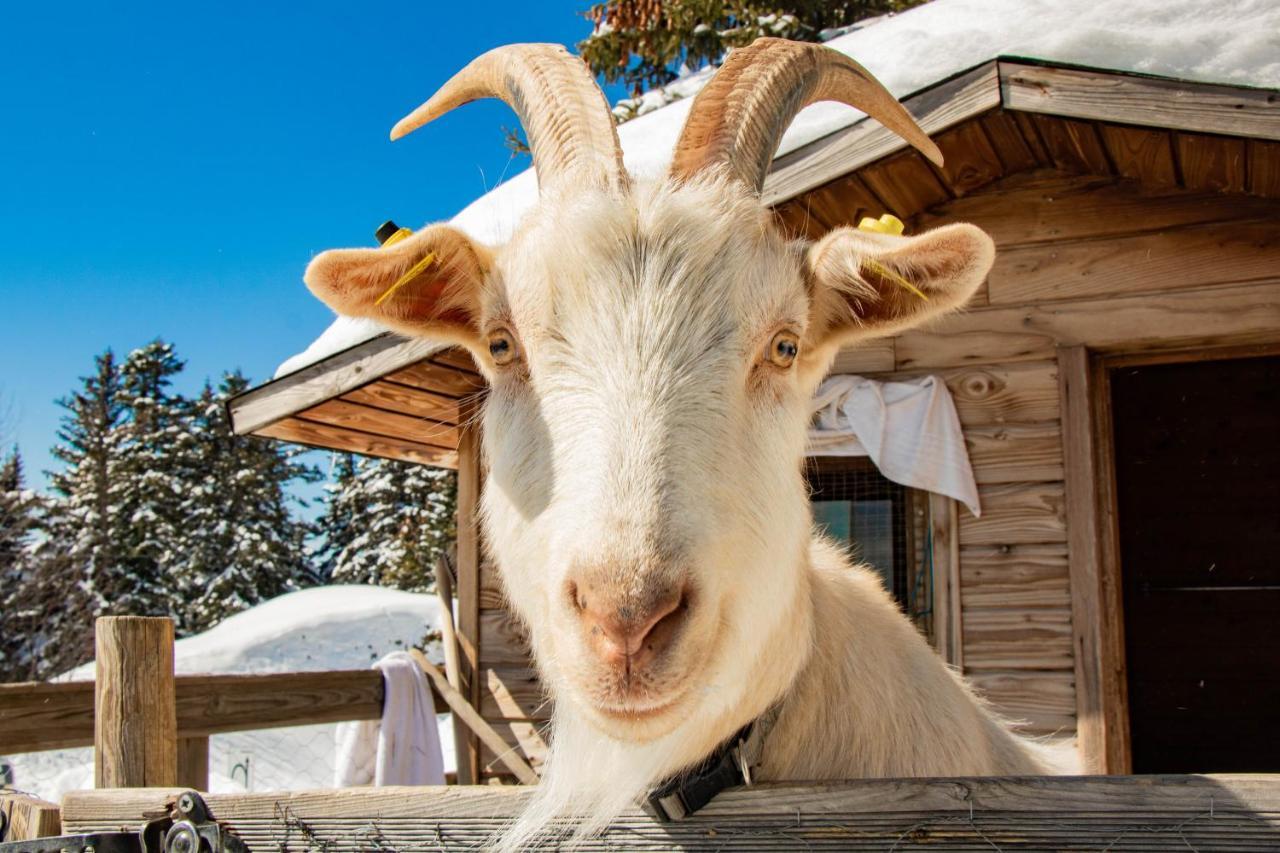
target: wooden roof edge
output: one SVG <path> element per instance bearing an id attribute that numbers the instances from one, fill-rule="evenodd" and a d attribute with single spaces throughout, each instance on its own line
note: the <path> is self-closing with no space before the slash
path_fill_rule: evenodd
<path id="1" fill-rule="evenodd" d="M 364 385 L 396 370 L 415 364 L 449 346 L 440 342 L 423 339 L 410 339 L 388 332 L 326 357 L 298 370 L 256 386 L 227 401 L 227 412 L 234 434 L 250 434 L 319 403 Z"/>
<path id="2" fill-rule="evenodd" d="M 1204 82 L 1003 55 L 963 71 L 906 96 L 901 102 L 931 136 L 994 108 L 1140 126 L 1280 141 L 1280 90 L 1239 85 Z M 876 122 L 865 118 L 776 159 L 766 180 L 761 199 L 770 206 L 778 205 L 907 148 L 905 141 Z"/>

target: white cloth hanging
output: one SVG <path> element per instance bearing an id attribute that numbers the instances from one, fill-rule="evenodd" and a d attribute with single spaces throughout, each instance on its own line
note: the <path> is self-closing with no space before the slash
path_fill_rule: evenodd
<path id="1" fill-rule="evenodd" d="M 821 385 L 813 402 L 814 417 L 809 434 L 808 454 L 816 456 L 869 456 L 883 475 L 895 482 L 951 497 L 965 504 L 975 517 L 981 514 L 978 493 L 959 420 L 950 394 L 944 382 L 934 375 L 885 383 L 856 375 L 829 376 Z"/>
<path id="2" fill-rule="evenodd" d="M 385 691 L 381 720 L 353 721 L 339 724 L 336 733 L 335 787 L 445 784 L 443 755 L 433 697 L 427 678 L 407 652 L 392 652 L 373 665 L 383 673 Z"/>

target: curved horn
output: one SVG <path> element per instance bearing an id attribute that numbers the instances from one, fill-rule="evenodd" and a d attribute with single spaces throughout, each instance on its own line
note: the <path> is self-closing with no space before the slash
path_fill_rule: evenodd
<path id="1" fill-rule="evenodd" d="M 856 62 L 837 51 L 817 44 L 795 42 L 774 38 L 759 38 L 747 47 L 733 50 L 707 86 L 696 96 L 678 142 L 670 174 L 684 180 L 715 164 L 727 164 L 735 175 L 757 192 L 762 190 L 766 174 L 784 132 L 800 109 L 816 101 L 835 100 L 860 109 L 909 142 L 935 164 L 942 166 L 942 154 L 906 110 L 878 81 Z"/>
<path id="2" fill-rule="evenodd" d="M 446 83 L 437 93 L 394 126 L 390 135 L 394 141 L 464 103 L 483 98 L 497 98 L 512 106 L 527 134 L 539 185 L 544 188 L 568 176 L 606 185 L 623 183 L 622 154 L 613 118 L 603 94 L 581 60 L 569 54 L 563 46 L 552 44 L 517 44 L 497 48 L 478 57 Z"/>

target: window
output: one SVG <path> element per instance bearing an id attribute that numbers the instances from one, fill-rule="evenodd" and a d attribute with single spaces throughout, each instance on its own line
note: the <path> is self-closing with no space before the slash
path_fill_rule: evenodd
<path id="1" fill-rule="evenodd" d="M 829 536 L 846 545 L 854 560 L 868 565 L 880 574 L 885 587 L 926 637 L 932 641 L 932 603 L 933 595 L 931 550 L 928 546 L 927 494 L 885 479 L 867 457 L 810 457 L 806 469 L 816 525 Z"/>

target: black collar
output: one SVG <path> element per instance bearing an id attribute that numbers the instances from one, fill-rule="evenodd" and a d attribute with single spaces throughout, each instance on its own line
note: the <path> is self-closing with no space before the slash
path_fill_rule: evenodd
<path id="1" fill-rule="evenodd" d="M 728 788 L 752 784 L 752 774 L 760 764 L 764 740 L 776 719 L 778 708 L 774 706 L 723 743 L 710 755 L 697 765 L 673 776 L 660 783 L 640 804 L 644 811 L 660 822 L 679 821 L 701 809 L 719 793 Z"/>

